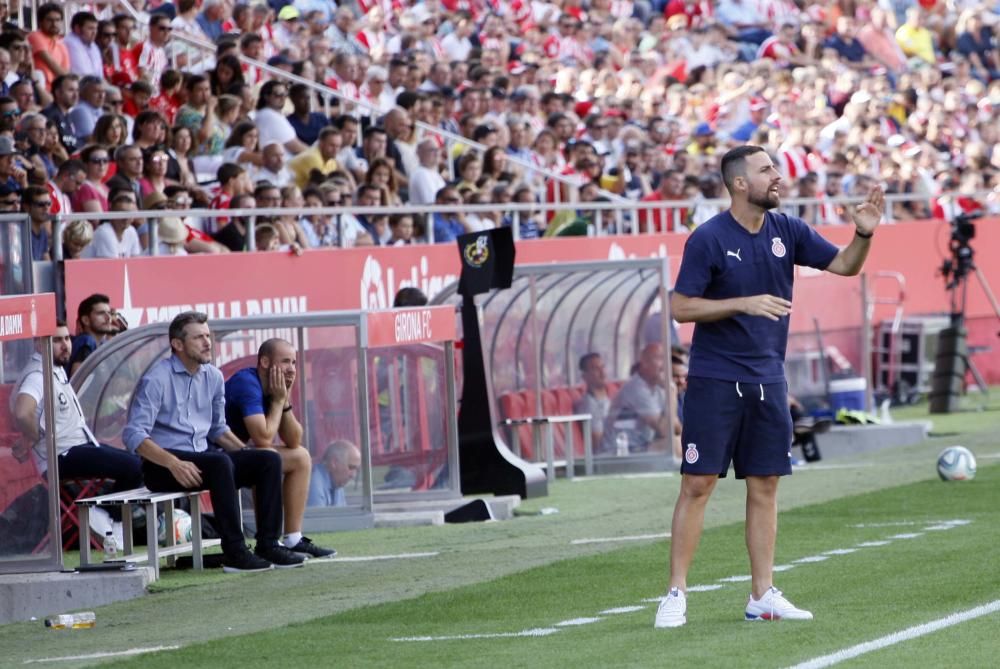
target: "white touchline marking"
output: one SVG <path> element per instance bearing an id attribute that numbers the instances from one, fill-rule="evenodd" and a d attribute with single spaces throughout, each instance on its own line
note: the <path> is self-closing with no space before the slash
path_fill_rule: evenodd
<path id="1" fill-rule="evenodd" d="M 350 562 L 361 562 L 376 561 L 398 559 L 410 559 L 428 557 L 433 557 L 439 555 L 438 551 L 432 552 L 408 553 L 384 555 L 364 556 L 340 557 L 329 558 L 325 559 L 309 560 L 308 563 L 323 564 L 327 563 Z"/>
<path id="2" fill-rule="evenodd" d="M 796 567 L 794 564 L 785 564 L 781 565 L 777 565 L 772 568 L 772 572 L 782 572 L 790 570 Z"/>
<path id="3" fill-rule="evenodd" d="M 878 547 L 888 545 L 892 543 L 891 541 L 867 541 L 860 543 L 856 544 L 857 547 Z"/>
<path id="4" fill-rule="evenodd" d="M 594 623 L 603 620 L 599 617 L 582 617 L 562 621 L 555 623 L 554 627 L 559 627 L 580 626 Z"/>
<path id="5" fill-rule="evenodd" d="M 867 653 L 935 632 L 942 629 L 1000 611 L 1000 600 L 995 600 L 989 603 L 961 612 L 954 613 L 948 616 L 920 625 L 909 628 L 823 656 L 812 659 L 794 666 L 789 669 L 821 669 Z"/>
<path id="6" fill-rule="evenodd" d="M 817 464 L 799 465 L 793 466 L 793 469 L 798 472 L 851 469 L 880 467 L 889 466 L 890 463 L 858 463 L 854 464 L 848 463 L 842 464 Z"/>
<path id="7" fill-rule="evenodd" d="M 873 523 L 863 523 L 848 525 L 847 527 L 864 529 L 869 528 L 897 527 L 906 526 L 924 525 L 927 524 L 957 526 L 966 525 L 972 522 L 970 520 L 960 519 L 948 519 L 944 520 L 936 519 L 927 519 L 919 521 L 897 521 Z"/>
<path id="8" fill-rule="evenodd" d="M 823 552 L 823 555 L 845 555 L 857 552 L 857 548 L 844 548 L 842 549 L 835 549 Z"/>
<path id="9" fill-rule="evenodd" d="M 170 645 L 168 646 L 161 646 L 141 648 L 136 648 L 120 651 L 105 652 L 82 655 L 55 657 L 24 660 L 23 664 L 86 660 L 106 658 L 131 656 L 168 650 L 176 650 L 182 646 L 176 645 Z"/>
<path id="10" fill-rule="evenodd" d="M 616 607 L 600 611 L 597 615 L 611 615 L 631 613 L 644 610 L 648 607 L 642 606 L 625 606 L 623 607 Z"/>
<path id="11" fill-rule="evenodd" d="M 651 479 L 672 478 L 676 474 L 672 472 L 648 472 L 646 473 L 623 474 L 617 475 L 585 476 L 577 476 L 570 480 L 574 483 L 584 483 L 594 481 L 623 480 L 646 479 Z"/>
<path id="12" fill-rule="evenodd" d="M 728 583 L 734 583 L 750 581 L 752 580 L 752 575 L 738 575 L 717 579 L 721 582 Z"/>
<path id="13" fill-rule="evenodd" d="M 553 628 L 536 628 L 519 632 L 505 633 L 467 634 L 461 635 L 439 636 L 422 636 L 410 637 L 390 638 L 391 641 L 402 642 L 440 641 L 455 640 L 502 638 L 529 637 L 542 637 L 557 633 L 560 630 Z"/>
<path id="14" fill-rule="evenodd" d="M 887 538 L 890 539 L 911 539 L 919 537 L 924 535 L 924 532 L 919 532 L 917 533 L 905 533 L 893 535 Z"/>
<path id="15" fill-rule="evenodd" d="M 693 592 L 704 592 L 717 590 L 723 588 L 724 586 L 717 584 L 707 584 L 705 585 L 698 585 L 690 586 L 686 589 L 688 593 Z"/>
<path id="16" fill-rule="evenodd" d="M 649 534 L 614 537 L 576 539 L 569 542 L 573 545 L 578 545 L 598 543 L 626 542 L 631 541 L 640 541 L 667 538 L 671 537 L 670 533 L 658 533 L 654 534 Z"/>
<path id="17" fill-rule="evenodd" d="M 824 561 L 829 559 L 829 557 L 825 555 L 815 555 L 813 556 L 808 556 L 795 560 L 793 560 L 793 564 L 798 564 L 815 563 Z"/>

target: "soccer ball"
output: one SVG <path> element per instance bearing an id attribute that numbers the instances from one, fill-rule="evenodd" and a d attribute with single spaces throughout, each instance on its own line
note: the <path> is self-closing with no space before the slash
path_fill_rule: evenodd
<path id="1" fill-rule="evenodd" d="M 174 527 L 174 543 L 185 543 L 191 541 L 191 519 L 188 513 L 182 509 L 174 509 L 173 513 Z M 160 514 L 158 517 L 158 539 L 161 544 L 166 544 L 166 531 L 164 519 L 164 515 Z"/>
<path id="2" fill-rule="evenodd" d="M 961 446 L 951 446 L 942 451 L 937 460 L 937 470 L 941 479 L 947 481 L 953 481 L 970 480 L 974 478 L 976 473 L 976 462 L 974 454 L 966 448 Z"/>

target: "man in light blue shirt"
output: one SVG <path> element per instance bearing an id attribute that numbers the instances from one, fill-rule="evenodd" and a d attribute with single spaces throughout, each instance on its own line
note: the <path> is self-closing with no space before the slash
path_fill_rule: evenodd
<path id="1" fill-rule="evenodd" d="M 87 76 L 103 77 L 103 61 L 100 50 L 95 41 L 98 28 L 98 20 L 95 15 L 87 11 L 82 11 L 73 15 L 70 26 L 71 32 L 63 39 L 68 52 L 70 63 L 70 71 L 82 77 Z"/>
<path id="2" fill-rule="evenodd" d="M 361 455 L 359 449 L 349 441 L 337 440 L 328 447 L 321 460 L 313 465 L 307 504 L 311 507 L 320 506 L 347 506 L 345 487 L 355 479 L 361 464 Z"/>
<path id="3" fill-rule="evenodd" d="M 122 439 L 126 447 L 143 458 L 143 475 L 148 489 L 159 492 L 206 489 L 210 492 L 224 555 L 224 571 L 231 573 L 301 566 L 304 560 L 278 543 L 282 516 L 282 460 L 276 452 L 258 449 L 247 449 L 226 425 L 224 385 L 221 371 L 212 364 L 212 338 L 205 313 L 183 312 L 172 320 L 169 330 L 171 356 L 156 363 L 141 379 L 131 403 Z M 244 543 L 237 492 L 239 487 L 253 487 L 256 493 L 257 541 L 253 554 Z"/>

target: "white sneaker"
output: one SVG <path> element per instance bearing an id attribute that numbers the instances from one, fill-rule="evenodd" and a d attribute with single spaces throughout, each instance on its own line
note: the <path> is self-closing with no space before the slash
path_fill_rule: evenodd
<path id="1" fill-rule="evenodd" d="M 113 522 L 108 512 L 99 507 L 91 507 L 89 514 L 89 525 L 93 534 L 97 540 L 102 546 L 107 532 L 113 531 Z"/>
<path id="2" fill-rule="evenodd" d="M 683 626 L 686 622 L 686 594 L 675 587 L 670 590 L 665 598 L 662 599 L 657 611 L 654 626 L 656 628 L 669 628 Z"/>
<path id="3" fill-rule="evenodd" d="M 774 621 L 783 619 L 794 620 L 812 620 L 813 616 L 811 612 L 796 607 L 785 598 L 777 588 L 772 585 L 760 600 L 755 600 L 751 592 L 745 611 L 745 620 L 750 621 L 762 620 L 767 621 Z"/>

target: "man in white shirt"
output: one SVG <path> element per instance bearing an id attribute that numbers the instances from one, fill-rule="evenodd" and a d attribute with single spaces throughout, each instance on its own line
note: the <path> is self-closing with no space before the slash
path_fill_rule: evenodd
<path id="1" fill-rule="evenodd" d="M 142 486 L 141 461 L 139 457 L 122 449 L 100 444 L 87 425 L 81 406 L 64 368 L 69 363 L 72 351 L 71 338 L 65 322 L 59 321 L 51 339 L 53 350 L 52 382 L 55 436 L 58 475 L 61 480 L 84 478 L 109 478 L 114 480 L 113 491 L 128 490 Z M 12 445 L 12 454 L 21 463 L 32 457 L 39 473 L 43 478 L 49 467 L 45 430 L 44 399 L 44 366 L 41 352 L 35 352 L 22 370 L 11 395 L 10 410 L 22 438 Z M 37 500 L 46 498 L 45 488 L 41 480 L 38 485 L 17 499 L 11 506 L 26 506 L 17 514 L 3 513 L 7 519 L 41 511 L 37 506 Z M 33 519 L 29 526 L 17 532 L 0 534 L 0 536 L 18 538 L 31 549 L 44 536 L 45 524 Z M 102 519 L 101 529 L 120 531 L 120 522 L 113 529 L 109 515 L 98 508 L 96 516 Z M 42 536 L 34 536 L 40 530 Z"/>
<path id="2" fill-rule="evenodd" d="M 409 202 L 413 204 L 430 204 L 435 202 L 435 197 L 438 191 L 445 186 L 445 181 L 439 171 L 440 157 L 440 148 L 434 139 L 425 139 L 417 145 L 417 155 L 419 162 L 419 167 L 415 169 L 410 178 L 409 191 Z"/>
<path id="3" fill-rule="evenodd" d="M 136 218 L 107 220 L 95 228 L 93 241 L 84 249 L 81 258 L 123 258 L 141 256 L 143 252 L 134 224 L 140 220 Z M 115 196 L 111 204 L 111 212 L 136 211 L 137 207 L 133 197 L 123 192 Z"/>
<path id="4" fill-rule="evenodd" d="M 279 189 L 293 182 L 294 178 L 291 172 L 285 165 L 285 150 L 279 143 L 272 142 L 262 147 L 262 166 L 255 171 L 254 182 L 266 181 Z"/>
<path id="5" fill-rule="evenodd" d="M 285 84 L 279 80 L 270 80 L 264 84 L 260 91 L 257 109 L 253 117 L 259 132 L 259 145 L 263 147 L 275 142 L 280 145 L 289 153 L 295 155 L 308 148 L 297 136 L 293 127 L 283 113 L 283 109 L 288 95 L 288 90 Z"/>
<path id="6" fill-rule="evenodd" d="M 98 21 L 95 15 L 89 12 L 83 11 L 75 13 L 71 20 L 71 32 L 65 37 L 64 42 L 68 52 L 70 61 L 70 71 L 82 77 L 88 76 L 103 77 L 103 62 L 99 48 L 95 42 L 98 26 Z"/>
<path id="7" fill-rule="evenodd" d="M 469 16 L 464 13 L 457 13 L 457 23 L 453 31 L 446 35 L 441 41 L 441 45 L 448 57 L 449 61 L 466 61 L 473 47 L 470 37 L 474 31 L 475 25 Z"/>

